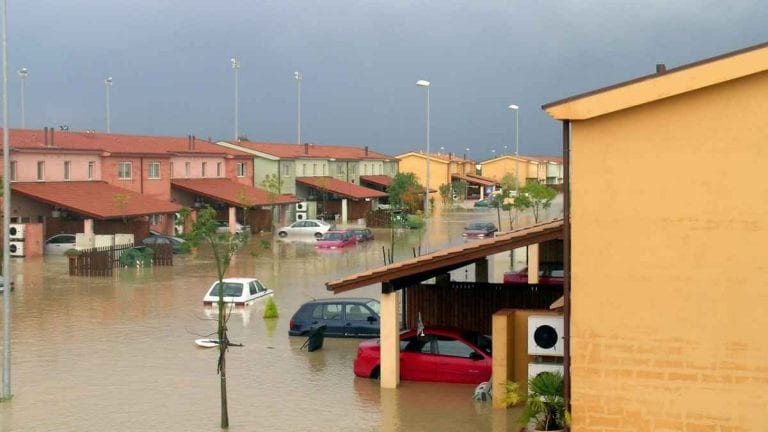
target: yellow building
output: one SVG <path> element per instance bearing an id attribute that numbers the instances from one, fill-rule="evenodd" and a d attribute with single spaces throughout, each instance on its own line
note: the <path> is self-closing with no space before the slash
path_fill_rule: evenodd
<path id="1" fill-rule="evenodd" d="M 436 191 L 441 184 L 451 184 L 453 174 L 463 175 L 475 174 L 475 162 L 452 154 L 437 153 L 433 154 L 429 157 L 429 188 Z M 414 173 L 422 186 L 426 186 L 425 180 L 426 178 L 427 154 L 420 152 L 408 152 L 395 157 L 399 162 L 399 172 L 405 173 L 407 172 Z"/>
<path id="2" fill-rule="evenodd" d="M 562 170 L 562 158 L 554 157 L 548 157 L 505 155 L 481 162 L 481 171 L 483 176 L 494 179 L 499 182 L 508 174 L 515 175 L 519 182 L 520 186 L 534 181 L 544 184 L 561 184 L 563 179 Z M 519 169 L 520 175 L 516 175 Z"/>
<path id="3" fill-rule="evenodd" d="M 768 44 L 764 44 L 670 70 L 659 65 L 655 74 L 545 105 L 544 109 L 554 118 L 563 122 L 565 172 L 572 172 L 566 210 L 566 271 L 570 273 L 570 283 L 566 283 L 565 312 L 569 330 L 570 396 L 574 431 L 622 430 L 645 431 L 768 431 L 768 316 L 764 309 L 768 304 L 768 184 L 760 175 L 768 165 Z"/>

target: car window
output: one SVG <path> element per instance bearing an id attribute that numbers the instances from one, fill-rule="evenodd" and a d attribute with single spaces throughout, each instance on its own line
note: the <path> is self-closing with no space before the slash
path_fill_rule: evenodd
<path id="1" fill-rule="evenodd" d="M 312 221 L 306 221 L 305 224 L 306 227 L 317 227 L 319 226 L 316 222 Z"/>
<path id="2" fill-rule="evenodd" d="M 239 297 L 242 295 L 242 291 L 243 287 L 241 283 L 234 283 L 224 282 L 224 297 Z M 218 281 L 211 290 L 209 294 L 210 296 L 217 297 L 219 296 L 219 285 Z"/>
<path id="3" fill-rule="evenodd" d="M 326 304 L 323 311 L 323 319 L 333 320 L 334 319 L 341 319 L 342 308 L 342 304 Z"/>
<path id="4" fill-rule="evenodd" d="M 253 295 L 257 294 L 260 292 L 259 288 L 254 281 L 249 282 L 249 286 L 250 294 Z"/>
<path id="5" fill-rule="evenodd" d="M 469 358 L 471 353 L 476 352 L 473 348 L 461 341 L 447 336 L 437 336 L 437 353 L 441 355 L 446 356 Z"/>
<path id="6" fill-rule="evenodd" d="M 75 236 L 64 235 L 60 236 L 59 236 L 49 239 L 48 243 L 53 244 L 57 244 L 74 243 L 75 241 Z"/>
<path id="7" fill-rule="evenodd" d="M 470 342 L 483 351 L 490 355 L 492 352 L 492 342 L 491 338 L 482 334 L 475 332 L 469 332 L 462 335 L 464 339 Z"/>
<path id="8" fill-rule="evenodd" d="M 422 353 L 431 354 L 431 336 L 422 336 L 420 337 L 415 335 L 400 341 L 401 351 L 410 352 Z"/>
<path id="9" fill-rule="evenodd" d="M 366 305 L 378 315 L 380 315 L 380 304 L 377 300 L 372 300 L 366 303 Z"/>
<path id="10" fill-rule="evenodd" d="M 156 242 L 156 238 L 154 237 L 148 237 L 143 240 L 142 243 L 149 245 L 155 244 Z"/>
<path id="11" fill-rule="evenodd" d="M 322 319 L 323 315 L 323 305 L 316 305 L 313 309 L 312 314 L 312 318 L 317 319 Z"/>
<path id="12" fill-rule="evenodd" d="M 346 304 L 345 307 L 345 319 L 351 321 L 364 321 L 370 316 L 367 309 L 357 304 Z"/>

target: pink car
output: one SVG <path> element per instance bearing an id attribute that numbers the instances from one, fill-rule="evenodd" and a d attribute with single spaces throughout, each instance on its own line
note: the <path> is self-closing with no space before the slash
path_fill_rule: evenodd
<path id="1" fill-rule="evenodd" d="M 492 368 L 491 339 L 476 332 L 447 327 L 425 327 L 421 337 L 415 329 L 400 334 L 400 378 L 404 380 L 476 384 L 490 380 Z M 378 378 L 380 374 L 380 339 L 372 339 L 360 343 L 354 365 L 355 376 L 366 378 Z"/>
<path id="2" fill-rule="evenodd" d="M 351 231 L 328 231 L 319 239 L 317 241 L 315 245 L 316 248 L 333 249 L 337 249 L 356 244 L 356 240 L 355 237 Z"/>

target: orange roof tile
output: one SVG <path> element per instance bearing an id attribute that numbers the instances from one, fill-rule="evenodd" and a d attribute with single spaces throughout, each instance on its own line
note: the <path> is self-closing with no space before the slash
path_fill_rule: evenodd
<path id="1" fill-rule="evenodd" d="M 296 180 L 299 183 L 310 186 L 317 189 L 332 192 L 349 198 L 356 199 L 387 197 L 387 193 L 350 183 L 326 176 L 327 177 L 297 177 Z"/>
<path id="2" fill-rule="evenodd" d="M 381 186 L 386 187 L 390 185 L 393 180 L 393 177 L 386 175 L 365 175 L 360 177 L 361 182 L 364 181 Z"/>
<path id="3" fill-rule="evenodd" d="M 233 144 L 241 146 L 241 147 L 271 155 L 276 157 L 289 159 L 306 158 L 321 158 L 328 159 L 332 158 L 346 160 L 377 159 L 394 159 L 394 157 L 357 147 L 352 147 L 333 145 L 305 144 L 290 144 L 241 141 Z"/>
<path id="4" fill-rule="evenodd" d="M 278 195 L 271 197 L 269 192 L 258 188 L 237 183 L 227 178 L 212 178 L 210 179 L 173 179 L 171 183 L 173 187 L 191 192 L 216 200 L 221 201 L 233 206 L 241 206 L 245 203 L 255 206 L 260 206 L 299 203 L 301 200 L 292 195 Z"/>
<path id="5" fill-rule="evenodd" d="M 471 175 L 464 175 L 456 173 L 451 174 L 452 178 L 457 178 L 465 181 L 472 184 L 484 186 L 493 186 L 498 183 L 496 180 L 479 176 Z"/>
<path id="6" fill-rule="evenodd" d="M 174 213 L 181 209 L 179 205 L 166 201 L 156 199 L 125 189 L 120 188 L 101 181 L 75 181 L 71 182 L 41 182 L 27 183 L 19 182 L 10 184 L 13 192 L 53 206 L 60 207 L 96 219 L 112 219 L 157 214 Z M 127 197 L 124 208 L 114 199 L 119 193 Z"/>

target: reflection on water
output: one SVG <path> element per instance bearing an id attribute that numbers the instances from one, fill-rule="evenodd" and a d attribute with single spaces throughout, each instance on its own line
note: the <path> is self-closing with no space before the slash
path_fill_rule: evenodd
<path id="1" fill-rule="evenodd" d="M 216 351 L 195 346 L 194 338 L 215 332 L 216 311 L 202 307 L 203 294 L 216 277 L 215 264 L 209 253 L 203 250 L 194 255 L 175 257 L 175 266 L 120 270 L 111 278 L 68 277 L 66 257 L 15 259 L 11 262 L 18 279 L 12 302 L 12 401 L 0 404 L 0 431 L 126 431 L 149 430 L 176 431 L 219 430 L 219 381 L 216 372 Z M 308 299 L 332 296 L 325 288 L 325 282 L 383 265 L 383 250 L 394 245 L 395 261 L 407 260 L 420 245 L 424 252 L 464 243 L 460 232 L 469 221 L 497 221 L 493 209 L 439 210 L 428 222 L 426 231 L 374 229 L 376 240 L 327 254 L 314 249 L 314 241 L 282 241 L 266 236 L 256 239 L 234 259 L 226 276 L 254 276 L 273 290 L 280 315 L 279 319 L 263 320 L 264 301 L 234 310 L 228 325 L 231 340 L 245 346 L 230 348 L 227 364 L 231 430 L 299 431 L 340 424 L 355 431 L 512 430 L 516 413 L 512 410 L 492 410 L 489 403 L 481 404 L 471 401 L 473 386 L 406 382 L 396 391 L 380 390 L 377 381 L 355 378 L 351 370 L 359 339 L 325 339 L 323 349 L 310 353 L 301 348 L 305 338 L 287 336 L 291 314 Z M 509 254 L 499 254 L 491 260 L 491 275 L 498 280 L 510 266 Z M 378 298 L 378 286 L 357 289 L 348 295 Z M 475 270 L 457 270 L 454 279 L 471 278 Z M 268 240 L 270 247 L 264 250 L 258 240 Z"/>

